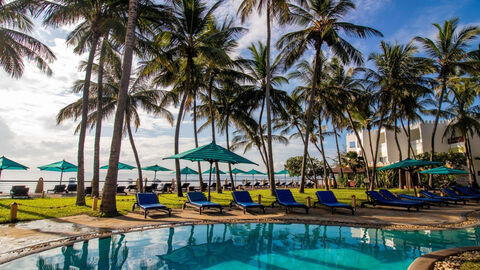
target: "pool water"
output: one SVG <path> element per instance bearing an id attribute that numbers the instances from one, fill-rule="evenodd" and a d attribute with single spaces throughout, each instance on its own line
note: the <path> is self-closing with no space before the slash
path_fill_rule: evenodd
<path id="1" fill-rule="evenodd" d="M 28 256 L 0 265 L 0 269 L 170 269 L 226 269 L 230 270 L 267 269 L 279 270 L 294 269 L 338 269 L 342 270 L 353 269 L 406 269 L 413 260 L 423 254 L 450 247 L 479 245 L 480 227 L 457 230 L 435 231 L 401 231 L 333 226 L 297 224 L 256 224 L 225 224 L 186 226 L 127 233 L 106 238 L 77 243 L 72 246 L 57 248 Z"/>

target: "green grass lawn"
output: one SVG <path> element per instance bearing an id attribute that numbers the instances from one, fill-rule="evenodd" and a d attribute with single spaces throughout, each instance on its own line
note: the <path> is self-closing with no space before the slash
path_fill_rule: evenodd
<path id="1" fill-rule="evenodd" d="M 91 210 L 92 202 L 91 198 L 87 197 L 85 206 L 80 207 L 75 205 L 75 197 L 63 197 L 61 198 L 46 198 L 24 199 L 0 199 L 0 223 L 6 223 L 10 222 L 10 205 L 15 201 L 18 205 L 18 211 L 17 220 L 21 221 L 34 220 L 63 217 L 81 214 L 94 215 L 98 215 L 98 212 Z M 366 200 L 365 189 L 339 188 L 341 189 L 332 189 L 338 200 L 343 203 L 351 204 L 351 196 L 355 195 L 357 199 L 357 205 Z M 161 194 L 159 198 L 161 203 L 171 208 L 181 208 L 186 199 L 185 197 L 177 197 L 176 194 Z M 131 210 L 133 204 L 135 199 L 133 195 L 121 196 L 117 196 L 117 209 L 120 214 L 124 214 Z M 274 201 L 274 197 L 270 195 L 270 190 L 249 190 L 254 201 L 258 201 L 258 195 L 262 194 L 262 204 L 269 205 Z M 307 203 L 307 197 L 311 197 L 312 204 L 317 200 L 315 196 L 315 189 L 306 189 L 304 194 L 299 193 L 297 189 L 292 189 L 293 194 L 297 201 L 303 203 Z M 228 206 L 232 198 L 230 191 L 226 191 L 220 195 L 214 192 L 211 193 L 212 201 L 223 205 Z M 391 191 L 400 193 L 413 194 L 413 191 L 409 192 L 398 189 L 391 189 Z"/>
<path id="2" fill-rule="evenodd" d="M 478 260 L 474 260 L 476 261 L 472 261 L 466 262 L 462 264 L 460 269 L 463 270 L 480 270 L 480 261 Z"/>

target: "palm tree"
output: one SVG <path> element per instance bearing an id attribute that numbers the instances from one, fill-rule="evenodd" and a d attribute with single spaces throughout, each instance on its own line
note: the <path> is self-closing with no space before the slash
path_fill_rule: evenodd
<path id="1" fill-rule="evenodd" d="M 250 104 L 245 104 L 250 112 L 260 107 L 257 129 L 260 137 L 260 142 L 262 150 L 265 154 L 266 168 L 270 168 L 269 160 L 268 147 L 265 143 L 268 139 L 268 129 L 266 141 L 263 137 L 265 135 L 264 126 L 262 122 L 264 114 L 265 105 L 267 100 L 266 90 L 268 80 L 267 69 L 270 73 L 269 99 L 272 110 L 271 113 L 276 117 L 283 116 L 288 118 L 288 114 L 285 109 L 290 106 L 293 102 L 285 91 L 278 89 L 278 87 L 285 83 L 288 83 L 288 79 L 281 75 L 281 62 L 278 56 L 269 67 L 268 64 L 267 47 L 263 43 L 259 42 L 257 44 L 253 43 L 248 48 L 251 58 L 247 59 L 244 67 L 245 71 L 252 79 L 254 83 L 251 87 L 242 93 L 242 100 Z M 274 194 L 275 186 L 274 178 L 272 176 L 269 180 L 272 195 Z M 275 140 L 272 134 L 270 139 Z"/>
<path id="2" fill-rule="evenodd" d="M 433 24 L 438 32 L 435 40 L 418 36 L 413 39 L 420 43 L 429 57 L 434 61 L 433 65 L 436 70 L 438 83 L 440 86 L 440 91 L 438 95 L 438 101 L 437 110 L 435 116 L 431 140 L 431 150 L 430 157 L 433 162 L 435 150 L 435 138 L 442 107 L 443 100 L 448 88 L 448 81 L 457 68 L 468 69 L 472 69 L 473 63 L 466 61 L 467 54 L 467 50 L 472 41 L 480 35 L 480 28 L 476 26 L 467 26 L 457 30 L 459 21 L 458 17 L 444 21 L 443 26 L 439 24 Z M 432 187 L 433 183 L 433 178 L 429 177 L 429 186 Z"/>
<path id="3" fill-rule="evenodd" d="M 168 92 L 151 88 L 142 80 L 137 79 L 132 81 L 127 97 L 127 104 L 125 114 L 124 132 L 128 137 L 130 142 L 137 166 L 139 179 L 143 179 L 140 161 L 133 137 L 132 123 L 137 131 L 141 123 L 138 110 L 140 108 L 147 112 L 167 119 L 173 125 L 173 116 L 165 107 L 166 104 L 161 103 L 165 96 L 171 94 Z M 113 114 L 117 105 L 120 82 L 119 80 L 121 73 L 120 59 L 118 57 L 112 64 L 114 65 L 106 67 L 105 84 L 101 86 L 93 82 L 91 83 L 92 93 L 90 99 L 97 100 L 98 89 L 102 88 L 106 91 L 102 96 L 102 108 L 98 112 L 98 107 L 94 107 L 92 103 L 87 122 L 92 128 L 97 124 L 99 114 L 103 119 Z M 57 124 L 69 118 L 78 118 L 81 111 L 82 98 L 77 101 L 62 108 L 57 116 Z M 80 80 L 75 83 L 73 90 L 77 92 L 82 90 L 83 81 Z M 99 66 L 95 65 L 93 71 L 99 71 Z M 143 190 L 142 180 L 140 182 L 140 191 Z"/>
<path id="4" fill-rule="evenodd" d="M 128 91 L 129 87 L 134 45 L 138 0 L 129 0 L 129 5 L 127 27 L 126 31 L 124 55 L 123 56 L 122 70 L 118 98 L 117 109 L 115 115 L 113 132 L 110 152 L 109 165 L 103 191 L 103 195 L 100 207 L 100 211 L 108 215 L 117 214 L 116 203 L 116 186 L 118 174 L 118 165 L 120 153 L 122 130 L 124 123 L 124 116 L 126 109 Z"/>
<path id="5" fill-rule="evenodd" d="M 414 54 L 418 51 L 411 41 L 408 45 L 393 44 L 382 41 L 380 47 L 382 52 L 369 54 L 368 60 L 374 63 L 376 70 L 365 68 L 365 81 L 369 88 L 377 90 L 375 94 L 375 99 L 378 104 L 376 111 L 378 118 L 376 139 L 374 149 L 372 156 L 373 162 L 373 181 L 370 182 L 370 189 L 373 189 L 373 185 L 376 179 L 376 167 L 381 131 L 384 126 L 386 118 L 391 111 L 392 106 L 397 102 L 404 102 L 406 97 L 411 97 L 424 95 L 430 91 L 426 86 L 427 81 L 424 76 L 432 71 L 430 67 L 430 61 L 421 57 L 415 57 Z M 410 115 L 407 119 L 412 120 L 412 112 L 405 112 Z M 408 182 L 408 188 L 411 188 Z"/>
<path id="6" fill-rule="evenodd" d="M 270 184 L 273 188 L 274 178 L 273 154 L 272 152 L 272 129 L 271 106 L 270 96 L 271 94 L 271 85 L 272 73 L 270 64 L 271 38 L 271 24 L 274 18 L 276 18 L 278 22 L 283 23 L 289 18 L 288 0 L 243 0 L 239 8 L 237 13 L 241 15 L 242 24 L 255 8 L 260 14 L 264 9 L 266 13 L 267 34 L 266 47 L 266 85 L 265 89 L 267 122 L 267 157 L 268 163 L 267 170 Z"/>
<path id="7" fill-rule="evenodd" d="M 82 100 L 83 104 L 78 147 L 77 196 L 76 205 L 85 205 L 84 182 L 84 148 L 87 124 L 88 110 L 88 100 L 92 68 L 98 43 L 105 32 L 105 27 L 110 21 L 109 10 L 105 1 L 101 0 L 89 1 L 85 0 L 75 1 L 69 1 L 63 0 L 54 2 L 50 1 L 45 1 L 41 5 L 41 10 L 45 13 L 44 24 L 57 27 L 66 24 L 76 24 L 81 21 L 74 30 L 67 36 L 67 43 L 75 45 L 74 51 L 80 54 L 89 50 L 88 63 L 85 70 L 85 75 Z"/>
<path id="8" fill-rule="evenodd" d="M 356 8 L 351 0 L 304 0 L 303 6 L 295 5 L 290 5 L 291 14 L 290 15 L 293 21 L 305 29 L 285 34 L 281 38 L 277 43 L 277 47 L 282 48 L 282 52 L 286 67 L 289 67 L 307 51 L 311 47 L 315 50 L 314 63 L 314 73 L 312 79 L 312 88 L 308 100 L 308 104 L 306 112 L 306 139 L 305 141 L 301 175 L 300 192 L 304 193 L 305 178 L 306 158 L 308 149 L 309 133 L 312 126 L 312 109 L 316 95 L 317 79 L 321 67 L 322 47 L 325 43 L 342 62 L 347 63 L 352 61 L 358 65 L 363 62 L 360 52 L 356 49 L 346 40 L 340 36 L 339 31 L 343 31 L 351 35 L 361 38 L 365 38 L 369 36 L 381 36 L 380 32 L 372 28 L 361 26 L 346 22 L 338 21 L 350 11 Z"/>
<path id="9" fill-rule="evenodd" d="M 470 174 L 470 184 L 475 187 L 479 187 L 476 179 L 475 170 L 473 162 L 471 143 L 471 138 L 476 135 L 480 137 L 480 106 L 475 103 L 475 99 L 480 89 L 478 82 L 467 78 L 460 78 L 450 82 L 450 88 L 453 93 L 453 99 L 450 103 L 449 101 L 446 110 L 453 119 L 449 123 L 443 135 L 444 138 L 448 136 L 454 137 L 460 135 L 464 141 L 465 154 L 467 159 L 467 164 Z"/>
<path id="10" fill-rule="evenodd" d="M 154 76 L 157 83 L 166 85 L 170 84 L 174 84 L 174 90 L 181 98 L 178 116 L 176 122 L 174 141 L 174 150 L 177 155 L 179 151 L 179 143 L 180 127 L 185 111 L 187 100 L 196 89 L 194 85 L 196 79 L 194 74 L 199 74 L 200 68 L 196 62 L 200 56 L 208 59 L 229 62 L 222 57 L 228 56 L 222 50 L 211 47 L 209 43 L 213 37 L 212 32 L 208 31 L 207 27 L 214 17 L 213 13 L 220 5 L 223 1 L 217 1 L 209 7 L 201 0 L 180 0 L 178 1 L 172 1 L 171 7 L 173 11 L 172 18 L 173 22 L 166 31 L 159 33 L 154 39 L 157 44 L 158 52 L 154 54 L 154 58 L 147 62 L 143 68 L 145 75 Z M 180 169 L 180 164 L 179 160 L 175 160 L 177 186 L 181 186 Z M 183 196 L 182 189 L 177 189 L 177 194 L 179 197 Z"/>
<path id="11" fill-rule="evenodd" d="M 45 45 L 38 40 L 28 35 L 32 32 L 33 24 L 27 14 L 27 8 L 22 1 L 12 1 L 8 3 L 4 0 L 0 0 L 0 64 L 7 73 L 13 77 L 18 78 L 23 75 L 24 67 L 23 59 L 26 58 L 34 62 L 40 70 L 44 72 L 48 75 L 52 75 L 52 71 L 47 63 L 54 61 L 56 58 L 52 51 Z"/>

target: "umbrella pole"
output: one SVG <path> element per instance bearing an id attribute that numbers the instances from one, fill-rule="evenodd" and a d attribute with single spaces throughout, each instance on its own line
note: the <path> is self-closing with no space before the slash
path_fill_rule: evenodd
<path id="1" fill-rule="evenodd" d="M 210 202 L 211 198 L 210 189 L 211 182 L 212 166 L 212 162 L 210 162 L 209 178 L 208 187 L 208 199 Z"/>
<path id="2" fill-rule="evenodd" d="M 60 184 L 61 186 L 63 175 L 63 169 L 61 172 L 60 180 Z"/>
<path id="3" fill-rule="evenodd" d="M 2 169 L 0 169 L 0 178 L 1 180 Z"/>
<path id="4" fill-rule="evenodd" d="M 157 171 L 154 172 L 154 177 L 153 181 L 155 182 L 156 181 L 156 177 Z"/>

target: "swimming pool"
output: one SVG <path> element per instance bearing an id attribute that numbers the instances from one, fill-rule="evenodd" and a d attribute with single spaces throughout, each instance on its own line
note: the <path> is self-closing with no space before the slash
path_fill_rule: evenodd
<path id="1" fill-rule="evenodd" d="M 0 269 L 222 269 L 235 270 L 264 269 L 280 270 L 289 269 L 379 269 L 406 269 L 412 261 L 420 255 L 440 249 L 459 246 L 479 245 L 480 227 L 456 230 L 436 231 L 401 231 L 320 225 L 252 223 L 250 224 L 227 224 L 201 225 L 166 228 L 121 234 L 106 238 L 77 243 L 72 246 L 57 248 L 28 256 L 0 265 Z"/>

